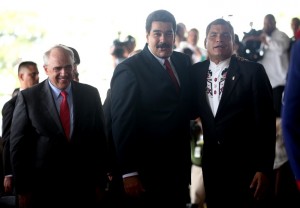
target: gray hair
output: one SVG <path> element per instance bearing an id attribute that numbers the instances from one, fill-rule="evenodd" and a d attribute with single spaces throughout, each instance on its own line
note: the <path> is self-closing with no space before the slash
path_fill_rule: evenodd
<path id="1" fill-rule="evenodd" d="M 44 65 L 48 65 L 48 62 L 50 54 L 52 50 L 57 48 L 60 49 L 61 49 L 68 54 L 73 65 L 75 63 L 74 54 L 72 50 L 68 47 L 60 44 L 58 44 L 52 47 L 44 53 L 43 59 L 44 63 Z"/>

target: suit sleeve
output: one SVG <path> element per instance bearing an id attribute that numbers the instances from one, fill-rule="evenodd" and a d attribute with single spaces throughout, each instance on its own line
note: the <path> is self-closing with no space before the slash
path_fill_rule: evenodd
<path id="1" fill-rule="evenodd" d="M 33 145 L 32 144 L 33 137 L 32 133 L 30 125 L 29 127 L 30 122 L 27 114 L 26 103 L 22 93 L 19 93 L 16 103 L 15 109 L 13 115 L 11 128 L 15 129 L 11 131 L 10 142 L 10 149 L 12 168 L 13 174 L 15 178 L 15 185 L 17 194 L 29 192 L 30 182 L 32 181 L 31 177 L 33 176 L 32 168 L 33 162 L 32 155 L 34 154 L 32 149 Z"/>
<path id="2" fill-rule="evenodd" d="M 269 174 L 272 172 L 273 168 L 275 153 L 276 129 L 276 121 L 275 114 L 273 106 L 272 89 L 270 82 L 266 73 L 262 65 L 261 64 L 259 68 L 255 73 L 252 85 L 253 87 L 254 98 L 253 102 L 255 114 L 256 124 L 255 128 L 256 132 L 255 134 L 257 135 L 254 142 L 258 143 L 257 144 L 257 151 L 254 155 L 257 162 L 257 171 L 265 172 Z"/>
<path id="3" fill-rule="evenodd" d="M 10 159 L 10 140 L 9 142 L 10 137 L 11 125 L 14 108 L 14 104 L 13 106 L 10 102 L 7 102 L 4 106 L 2 110 L 2 119 L 3 117 L 2 124 L 2 130 L 3 148 L 3 159 L 4 171 L 4 175 L 11 175 L 12 173 Z"/>
<path id="4" fill-rule="evenodd" d="M 113 137 L 116 147 L 117 158 L 121 169 L 123 175 L 124 174 L 129 173 L 137 171 L 135 168 L 136 161 L 138 157 L 136 145 L 137 141 L 136 128 L 135 130 L 136 122 L 136 114 L 137 90 L 138 84 L 133 72 L 128 69 L 125 64 L 119 64 L 116 69 L 111 83 L 111 105 L 112 127 Z"/>

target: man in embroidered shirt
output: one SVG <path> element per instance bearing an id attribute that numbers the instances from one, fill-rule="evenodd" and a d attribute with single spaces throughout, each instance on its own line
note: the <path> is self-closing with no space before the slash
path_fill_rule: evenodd
<path id="1" fill-rule="evenodd" d="M 256 203 L 262 204 L 267 203 L 266 196 L 269 189 L 268 185 L 274 162 L 275 140 L 275 117 L 273 109 L 272 88 L 264 67 L 260 64 L 242 59 L 234 55 L 234 30 L 230 23 L 222 19 L 217 19 L 209 24 L 206 30 L 205 46 L 208 53 L 209 60 L 195 64 L 191 68 L 191 90 L 194 97 L 193 107 L 194 117 L 200 117 L 203 125 L 204 141 L 202 164 L 207 206 L 216 208 L 224 206 L 224 201 L 232 207 L 251 207 Z"/>

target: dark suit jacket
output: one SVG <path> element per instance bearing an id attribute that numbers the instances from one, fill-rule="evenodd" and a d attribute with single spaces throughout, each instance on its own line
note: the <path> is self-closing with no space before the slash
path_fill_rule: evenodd
<path id="1" fill-rule="evenodd" d="M 90 201 L 95 197 L 95 192 L 96 187 L 104 188 L 106 184 L 106 169 L 107 149 L 106 138 L 104 128 L 104 120 L 101 100 L 97 89 L 88 85 L 72 81 L 73 109 L 74 130 L 70 142 L 67 141 L 63 129 L 53 98 L 51 89 L 47 79 L 41 83 L 31 88 L 21 91 L 18 96 L 12 122 L 11 143 L 11 156 L 13 168 L 13 173 L 15 177 L 17 193 L 25 193 L 32 192 L 37 197 L 38 202 L 37 206 L 50 206 L 65 205 L 62 201 L 69 206 L 73 203 L 77 205 L 88 206 Z"/>
<path id="2" fill-rule="evenodd" d="M 109 161 L 110 159 L 109 166 L 109 172 L 111 173 L 115 171 L 116 165 L 116 156 L 115 147 L 112 135 L 112 130 L 111 111 L 111 101 L 110 97 L 111 91 L 112 90 L 108 89 L 106 98 L 103 104 L 103 109 L 105 121 L 105 127 L 108 144 L 109 156 Z"/>
<path id="3" fill-rule="evenodd" d="M 2 129 L 3 149 L 3 160 L 4 172 L 4 176 L 7 175 L 11 175 L 12 173 L 10 158 L 10 139 L 9 141 L 10 135 L 10 131 L 13 114 L 17 97 L 18 96 L 15 96 L 5 103 L 2 109 Z"/>
<path id="4" fill-rule="evenodd" d="M 180 188 L 188 186 L 190 175 L 190 155 L 189 132 L 189 102 L 190 96 L 188 68 L 190 65 L 190 60 L 188 56 L 174 51 L 170 59 L 174 65 L 180 81 L 180 93 L 178 94 L 174 85 L 165 69 L 151 53 L 146 45 L 142 51 L 136 55 L 125 60 L 116 67 L 111 82 L 111 102 L 112 132 L 114 141 L 116 145 L 117 158 L 121 169 L 121 173 L 125 174 L 137 171 L 146 190 L 150 190 L 157 193 L 167 187 L 169 193 L 176 191 Z"/>
<path id="5" fill-rule="evenodd" d="M 207 85 L 207 77 L 209 65 L 209 60 L 193 65 L 191 72 L 191 80 L 194 102 L 193 108 L 196 113 L 195 117 L 200 116 L 202 122 L 204 135 L 203 164 L 204 183 L 208 199 L 214 203 L 224 203 L 224 201 L 234 197 L 233 203 L 238 203 L 244 200 L 250 192 L 249 187 L 256 171 L 261 171 L 268 175 L 272 172 L 275 152 L 275 117 L 272 100 L 272 89 L 268 78 L 262 65 L 232 56 L 229 67 L 221 100 L 215 118 L 209 105 L 206 91 Z"/>

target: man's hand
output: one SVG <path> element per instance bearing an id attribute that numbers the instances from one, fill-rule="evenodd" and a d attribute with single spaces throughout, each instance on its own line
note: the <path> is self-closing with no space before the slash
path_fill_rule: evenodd
<path id="1" fill-rule="evenodd" d="M 124 178 L 123 179 L 124 189 L 125 191 L 129 196 L 136 197 L 140 196 L 145 191 L 142 185 L 138 176 L 132 176 Z"/>
<path id="2" fill-rule="evenodd" d="M 5 176 L 4 179 L 4 184 L 3 182 L 4 186 L 4 189 L 5 193 L 12 193 L 13 191 L 13 183 L 12 176 Z"/>
<path id="3" fill-rule="evenodd" d="M 250 187 L 251 191 L 252 189 L 254 193 L 253 195 L 254 199 L 258 200 L 262 199 L 265 195 L 270 183 L 268 179 L 264 173 L 260 172 L 256 172 L 256 174 L 255 174 L 251 184 Z"/>

